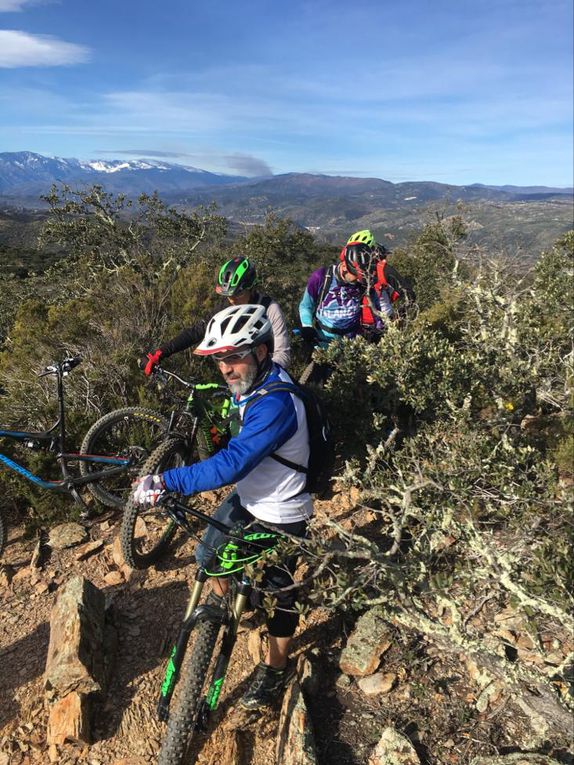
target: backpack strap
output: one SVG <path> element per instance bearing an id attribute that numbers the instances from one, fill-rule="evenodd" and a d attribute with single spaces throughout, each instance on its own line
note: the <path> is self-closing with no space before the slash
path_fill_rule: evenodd
<path id="1" fill-rule="evenodd" d="M 387 260 L 386 258 L 381 260 L 377 263 L 376 270 L 376 274 L 377 280 L 374 287 L 387 287 L 388 283 L 386 275 Z"/>
<path id="2" fill-rule="evenodd" d="M 315 315 L 317 310 L 320 306 L 324 299 L 328 291 L 330 284 L 335 273 L 336 265 L 333 264 L 326 269 L 321 288 L 319 292 L 317 301 L 315 307 Z"/>
<path id="3" fill-rule="evenodd" d="M 247 409 L 261 398 L 273 392 L 286 391 L 295 394 L 302 400 L 303 394 L 298 387 L 291 383 L 278 380 L 279 381 L 273 381 L 263 388 L 259 389 L 256 393 L 245 405 L 243 412 L 243 416 Z M 270 457 L 286 467 L 302 473 L 308 473 L 308 468 L 297 464 L 273 452 Z"/>

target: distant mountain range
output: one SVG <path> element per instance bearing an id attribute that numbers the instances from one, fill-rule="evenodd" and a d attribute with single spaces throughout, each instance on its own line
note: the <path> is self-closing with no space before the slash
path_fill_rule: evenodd
<path id="1" fill-rule="evenodd" d="M 543 187 L 489 186 L 478 184 L 459 186 L 430 182 L 408 182 L 396 184 L 376 178 L 360 178 L 294 173 L 254 178 L 213 173 L 193 167 L 150 160 L 104 160 L 82 161 L 71 158 L 52 158 L 30 152 L 0 153 L 0 196 L 23 199 L 37 197 L 48 192 L 52 183 L 64 183 L 76 188 L 99 184 L 113 192 L 122 192 L 129 195 L 157 191 L 172 198 L 190 197 L 187 201 L 214 199 L 224 204 L 252 200 L 269 204 L 288 201 L 313 202 L 313 200 L 354 201 L 358 207 L 371 209 L 375 206 L 395 207 L 415 202 L 418 204 L 443 199 L 467 201 L 482 200 L 513 201 L 527 199 L 572 196 L 572 189 Z"/>
<path id="2" fill-rule="evenodd" d="M 198 187 L 209 187 L 232 183 L 239 183 L 248 179 L 242 177 L 217 174 L 192 167 L 148 160 L 96 160 L 84 162 L 73 158 L 53 158 L 30 152 L 0 153 L 0 195 L 21 197 L 36 196 L 47 193 L 53 183 L 64 183 L 74 187 L 100 184 L 110 191 L 132 194 L 157 191 L 185 192 Z"/>
<path id="3" fill-rule="evenodd" d="M 88 188 L 97 183 L 109 191 L 135 198 L 141 193 L 157 191 L 165 202 L 186 210 L 216 202 L 219 211 L 237 231 L 264 221 L 269 211 L 307 228 L 322 239 L 331 242 L 345 241 L 350 232 L 365 228 L 372 229 L 378 239 L 392 247 L 408 244 L 424 224 L 441 216 L 463 213 L 469 229 L 468 245 L 479 245 L 487 252 L 499 250 L 528 252 L 533 256 L 549 246 L 563 233 L 573 227 L 573 190 L 564 188 L 473 185 L 461 186 L 431 182 L 392 183 L 383 179 L 346 177 L 299 173 L 253 178 L 212 173 L 193 167 L 148 160 L 114 160 L 82 162 L 76 159 L 51 158 L 30 152 L 0 153 L 0 207 L 4 207 L 4 219 L 0 210 L 0 260 L 3 241 L 15 246 L 25 237 L 21 229 L 13 229 L 13 220 L 28 219 L 28 211 L 38 210 L 42 218 L 48 206 L 40 201 L 40 195 L 48 193 L 52 184 L 66 183 L 74 189 Z"/>

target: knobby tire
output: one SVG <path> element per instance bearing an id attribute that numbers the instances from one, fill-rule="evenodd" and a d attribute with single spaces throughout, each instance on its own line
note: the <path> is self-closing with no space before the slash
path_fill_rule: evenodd
<path id="1" fill-rule="evenodd" d="M 0 556 L 1 556 L 5 545 L 6 539 L 6 527 L 4 519 L 0 510 Z"/>
<path id="2" fill-rule="evenodd" d="M 312 375 L 315 370 L 316 364 L 314 361 L 310 361 L 304 369 L 299 378 L 298 383 L 302 385 L 307 384 Z"/>
<path id="3" fill-rule="evenodd" d="M 110 456 L 124 456 L 133 458 L 133 464 L 122 474 L 86 485 L 91 494 L 107 507 L 121 507 L 125 503 L 133 482 L 141 472 L 141 467 L 157 445 L 163 434 L 167 431 L 168 423 L 167 419 L 154 410 L 141 407 L 126 407 L 108 413 L 95 422 L 87 432 L 83 440 L 80 450 L 81 454 L 98 454 Z M 100 463 L 79 462 L 81 476 L 86 476 L 93 472 L 105 469 L 106 465 Z"/>
<path id="4" fill-rule="evenodd" d="M 124 559 L 131 568 L 145 569 L 155 562 L 165 554 L 173 537 L 178 529 L 175 522 L 169 518 L 161 515 L 161 510 L 136 503 L 131 493 L 125 506 L 120 533 L 121 548 Z M 157 474 L 171 468 L 182 466 L 186 463 L 185 459 L 187 451 L 184 443 L 181 439 L 173 438 L 165 441 L 158 446 L 139 469 L 139 475 Z M 161 534 L 151 548 L 145 551 L 139 550 L 137 531 L 136 526 L 138 519 L 142 519 L 146 531 L 146 516 L 149 523 L 161 527 Z"/>
<path id="5" fill-rule="evenodd" d="M 209 671 L 221 625 L 203 620 L 196 629 L 196 638 L 191 652 L 184 660 L 181 677 L 176 688 L 177 697 L 170 712 L 166 734 L 159 753 L 158 765 L 182 765 L 186 760 L 186 756 L 195 734 L 196 722 L 209 680 Z"/>

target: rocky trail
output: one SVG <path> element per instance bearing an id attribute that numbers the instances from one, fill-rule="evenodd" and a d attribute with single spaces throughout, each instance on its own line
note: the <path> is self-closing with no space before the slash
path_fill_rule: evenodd
<path id="1" fill-rule="evenodd" d="M 166 662 L 184 610 L 194 572 L 193 542 L 181 539 L 163 563 L 146 571 L 134 571 L 124 565 L 117 541 L 120 514 L 109 512 L 86 528 L 75 526 L 78 537 L 57 540 L 54 534 L 42 548 L 13 522 L 0 568 L 0 765 L 33 765 L 47 763 L 102 765 L 153 765 L 165 728 L 156 718 L 155 708 Z M 239 712 L 236 703 L 249 681 L 264 644 L 264 628 L 255 616 L 245 618 L 216 716 L 217 725 L 209 737 L 199 737 L 193 759 L 200 765 L 385 765 L 431 763 L 488 765 L 492 756 L 507 752 L 522 742 L 523 724 L 513 711 L 495 700 L 477 711 L 478 687 L 459 660 L 444 656 L 417 635 L 402 633 L 368 615 L 334 614 L 323 608 L 313 610 L 300 626 L 294 649 L 299 678 L 288 690 L 282 706 L 259 715 Z M 60 594 L 80 575 L 104 594 L 107 618 L 106 649 L 113 658 L 105 692 L 98 694 L 89 716 L 90 732 L 65 740 L 73 711 L 65 706 L 55 714 L 45 687 L 52 612 Z M 369 522 L 368 513 L 356 505 L 353 490 L 336 494 L 330 503 L 317 503 L 319 519 L 326 514 L 348 525 Z M 523 760 L 541 765 L 552 760 L 537 754 L 538 759 Z M 213 506 L 222 495 L 214 492 L 206 500 Z"/>

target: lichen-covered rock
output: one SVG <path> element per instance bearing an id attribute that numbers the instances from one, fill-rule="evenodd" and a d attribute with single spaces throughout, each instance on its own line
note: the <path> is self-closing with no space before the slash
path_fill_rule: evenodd
<path id="1" fill-rule="evenodd" d="M 50 624 L 50 636 L 45 673 L 45 687 L 51 699 L 60 698 L 73 691 L 84 693 L 98 692 L 102 689 L 104 674 L 104 659 L 105 601 L 104 595 L 92 583 L 80 576 L 71 579 L 61 590 L 53 607 Z"/>
<path id="2" fill-rule="evenodd" d="M 88 537 L 85 527 L 77 523 L 72 522 L 61 524 L 51 529 L 49 535 L 48 544 L 52 549 L 59 550 L 77 545 L 85 541 Z"/>
<path id="3" fill-rule="evenodd" d="M 375 749 L 368 760 L 368 765 L 420 765 L 420 761 L 411 741 L 391 727 L 387 727 L 383 732 L 381 737 Z"/>
<path id="4" fill-rule="evenodd" d="M 342 652 L 339 664 L 341 669 L 345 674 L 362 677 L 373 674 L 379 666 L 381 656 L 392 644 L 391 634 L 387 623 L 383 618 L 379 609 L 373 608 L 359 618 L 351 635 L 345 647 Z"/>
<path id="5" fill-rule="evenodd" d="M 286 688 L 281 710 L 276 749 L 276 761 L 282 765 L 317 765 L 316 753 L 310 718 L 299 683 L 295 680 Z"/>

